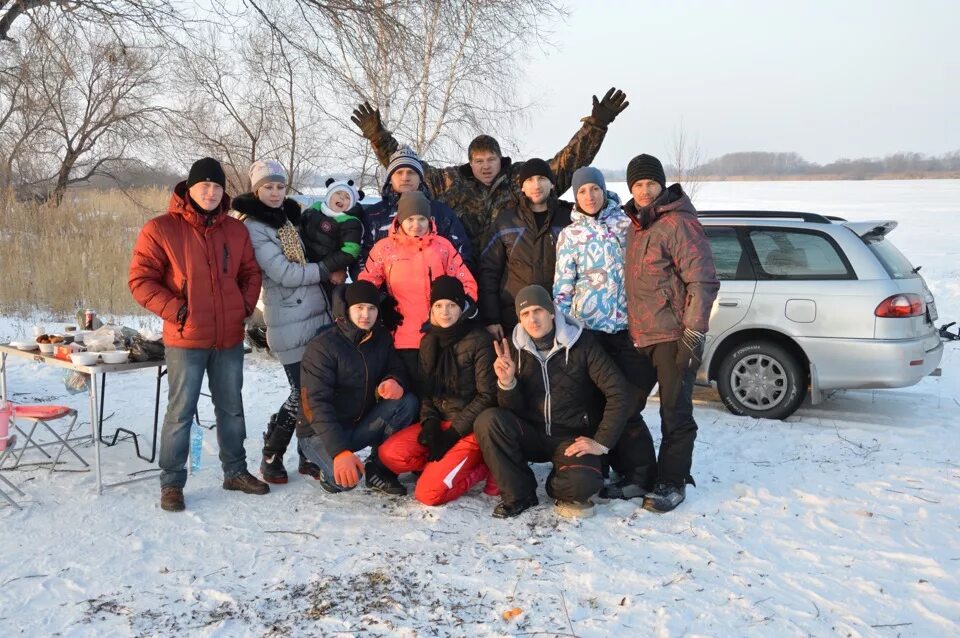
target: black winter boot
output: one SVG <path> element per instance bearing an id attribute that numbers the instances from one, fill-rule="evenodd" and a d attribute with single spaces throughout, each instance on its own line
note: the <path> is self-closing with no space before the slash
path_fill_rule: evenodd
<path id="1" fill-rule="evenodd" d="M 366 487 L 393 496 L 403 496 L 407 494 L 407 489 L 399 480 L 397 475 L 384 466 L 378 459 L 374 458 L 373 460 L 368 460 L 365 466 Z"/>
<path id="2" fill-rule="evenodd" d="M 288 482 L 288 475 L 283 463 L 283 457 L 290 441 L 293 436 L 296 422 L 294 416 L 282 409 L 277 413 L 271 416 L 264 438 L 263 456 L 260 467 L 261 472 L 264 482 L 275 484 L 284 484 Z"/>

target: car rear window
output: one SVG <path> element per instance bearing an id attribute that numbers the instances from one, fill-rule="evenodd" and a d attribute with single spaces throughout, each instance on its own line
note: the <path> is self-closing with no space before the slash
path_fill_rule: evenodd
<path id="1" fill-rule="evenodd" d="M 819 233 L 789 229 L 758 229 L 749 231 L 749 236 L 764 274 L 769 278 L 780 279 L 840 279 L 853 278 L 853 274 L 833 243 L 825 236 Z"/>
<path id="2" fill-rule="evenodd" d="M 920 277 L 918 273 L 914 267 L 906 257 L 889 241 L 882 237 L 876 238 L 864 239 L 864 241 L 881 263 L 892 279 L 907 279 Z"/>
<path id="3" fill-rule="evenodd" d="M 720 227 L 706 227 L 705 231 L 710 243 L 715 265 L 718 280 L 752 279 L 753 275 L 742 246 L 736 233 L 732 228 Z"/>

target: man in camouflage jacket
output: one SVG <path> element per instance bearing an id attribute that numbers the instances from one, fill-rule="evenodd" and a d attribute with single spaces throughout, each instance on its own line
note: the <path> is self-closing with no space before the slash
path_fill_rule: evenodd
<path id="1" fill-rule="evenodd" d="M 503 157 L 498 142 L 490 135 L 480 135 L 472 141 L 468 149 L 468 164 L 438 168 L 423 162 L 425 181 L 434 197 L 451 207 L 460 218 L 472 242 L 474 255 L 480 255 L 487 239 L 489 229 L 500 210 L 519 206 L 520 185 L 517 180 L 524 162 L 512 162 L 509 157 Z M 556 193 L 563 193 L 569 188 L 573 172 L 579 167 L 590 164 L 599 150 L 607 131 L 608 125 L 629 105 L 623 92 L 612 88 L 600 100 L 594 95 L 591 115 L 583 118 L 581 127 L 566 145 L 548 163 L 556 178 Z M 397 140 L 383 125 L 379 111 L 364 102 L 355 109 L 352 119 L 369 141 L 381 165 L 387 166 L 391 156 L 399 147 Z"/>

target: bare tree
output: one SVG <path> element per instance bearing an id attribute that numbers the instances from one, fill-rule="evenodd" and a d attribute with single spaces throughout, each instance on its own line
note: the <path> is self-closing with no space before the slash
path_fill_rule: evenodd
<path id="1" fill-rule="evenodd" d="M 17 126 L 3 128 L 0 137 L 12 141 L 8 166 L 20 163 L 19 188 L 45 192 L 59 204 L 68 185 L 86 181 L 97 175 L 110 175 L 111 166 L 144 150 L 151 137 L 158 129 L 163 109 L 155 103 L 162 88 L 156 73 L 158 55 L 148 48 L 120 45 L 112 36 L 92 29 L 82 30 L 52 13 L 32 23 L 23 33 L 23 45 L 16 66 L 7 69 L 8 77 L 15 75 L 24 84 L 19 91 L 11 92 L 11 103 L 19 114 Z"/>
<path id="2" fill-rule="evenodd" d="M 517 63 L 517 54 L 531 43 L 545 41 L 544 25 L 565 13 L 561 4 L 548 0 L 375 0 L 365 4 L 365 9 L 330 14 L 330 4 L 301 0 L 280 4 L 267 0 L 249 1 L 275 30 L 293 46 L 308 55 L 326 90 L 312 94 L 319 108 L 326 114 L 344 157 L 355 157 L 357 132 L 347 117 L 358 99 L 375 102 L 399 139 L 410 142 L 421 154 L 439 162 L 461 157 L 465 140 L 484 130 L 495 130 L 501 136 L 508 135 L 513 123 L 526 106 L 517 100 L 516 84 L 521 67 Z M 361 145 L 361 161 L 351 167 L 367 174 L 377 167 L 366 145 Z"/>
<path id="3" fill-rule="evenodd" d="M 688 135 L 682 118 L 680 123 L 674 133 L 669 157 L 669 161 L 673 166 L 676 173 L 676 181 L 680 183 L 688 196 L 693 200 L 700 186 L 700 174 L 698 169 L 703 162 L 703 155 L 699 143 Z"/>
<path id="4" fill-rule="evenodd" d="M 131 29 L 143 31 L 163 32 L 168 25 L 177 23 L 182 18 L 176 2 L 165 0 L 0 0 L 0 41 L 11 40 L 11 32 L 15 22 L 21 22 L 47 11 L 57 11 L 61 16 L 78 25 L 82 24 L 103 27 L 115 32 L 121 29 Z"/>

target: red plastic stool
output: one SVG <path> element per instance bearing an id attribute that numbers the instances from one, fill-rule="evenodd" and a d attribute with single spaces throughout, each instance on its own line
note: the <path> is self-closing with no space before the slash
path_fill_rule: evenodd
<path id="1" fill-rule="evenodd" d="M 51 405 L 14 405 L 12 417 L 15 429 L 27 438 L 16 460 L 15 467 L 19 465 L 23 455 L 29 447 L 35 447 L 48 458 L 52 458 L 33 437 L 38 425 L 42 424 L 61 445 L 51 467 L 51 474 L 55 470 L 64 449 L 69 450 L 85 467 L 89 467 L 89 463 L 83 459 L 69 443 L 70 436 L 76 425 L 78 414 L 76 410 L 65 406 Z M 65 437 L 61 437 L 49 422 L 68 417 L 70 418 Z M 17 420 L 33 421 L 33 425 L 28 433 L 23 430 L 17 422 Z"/>

